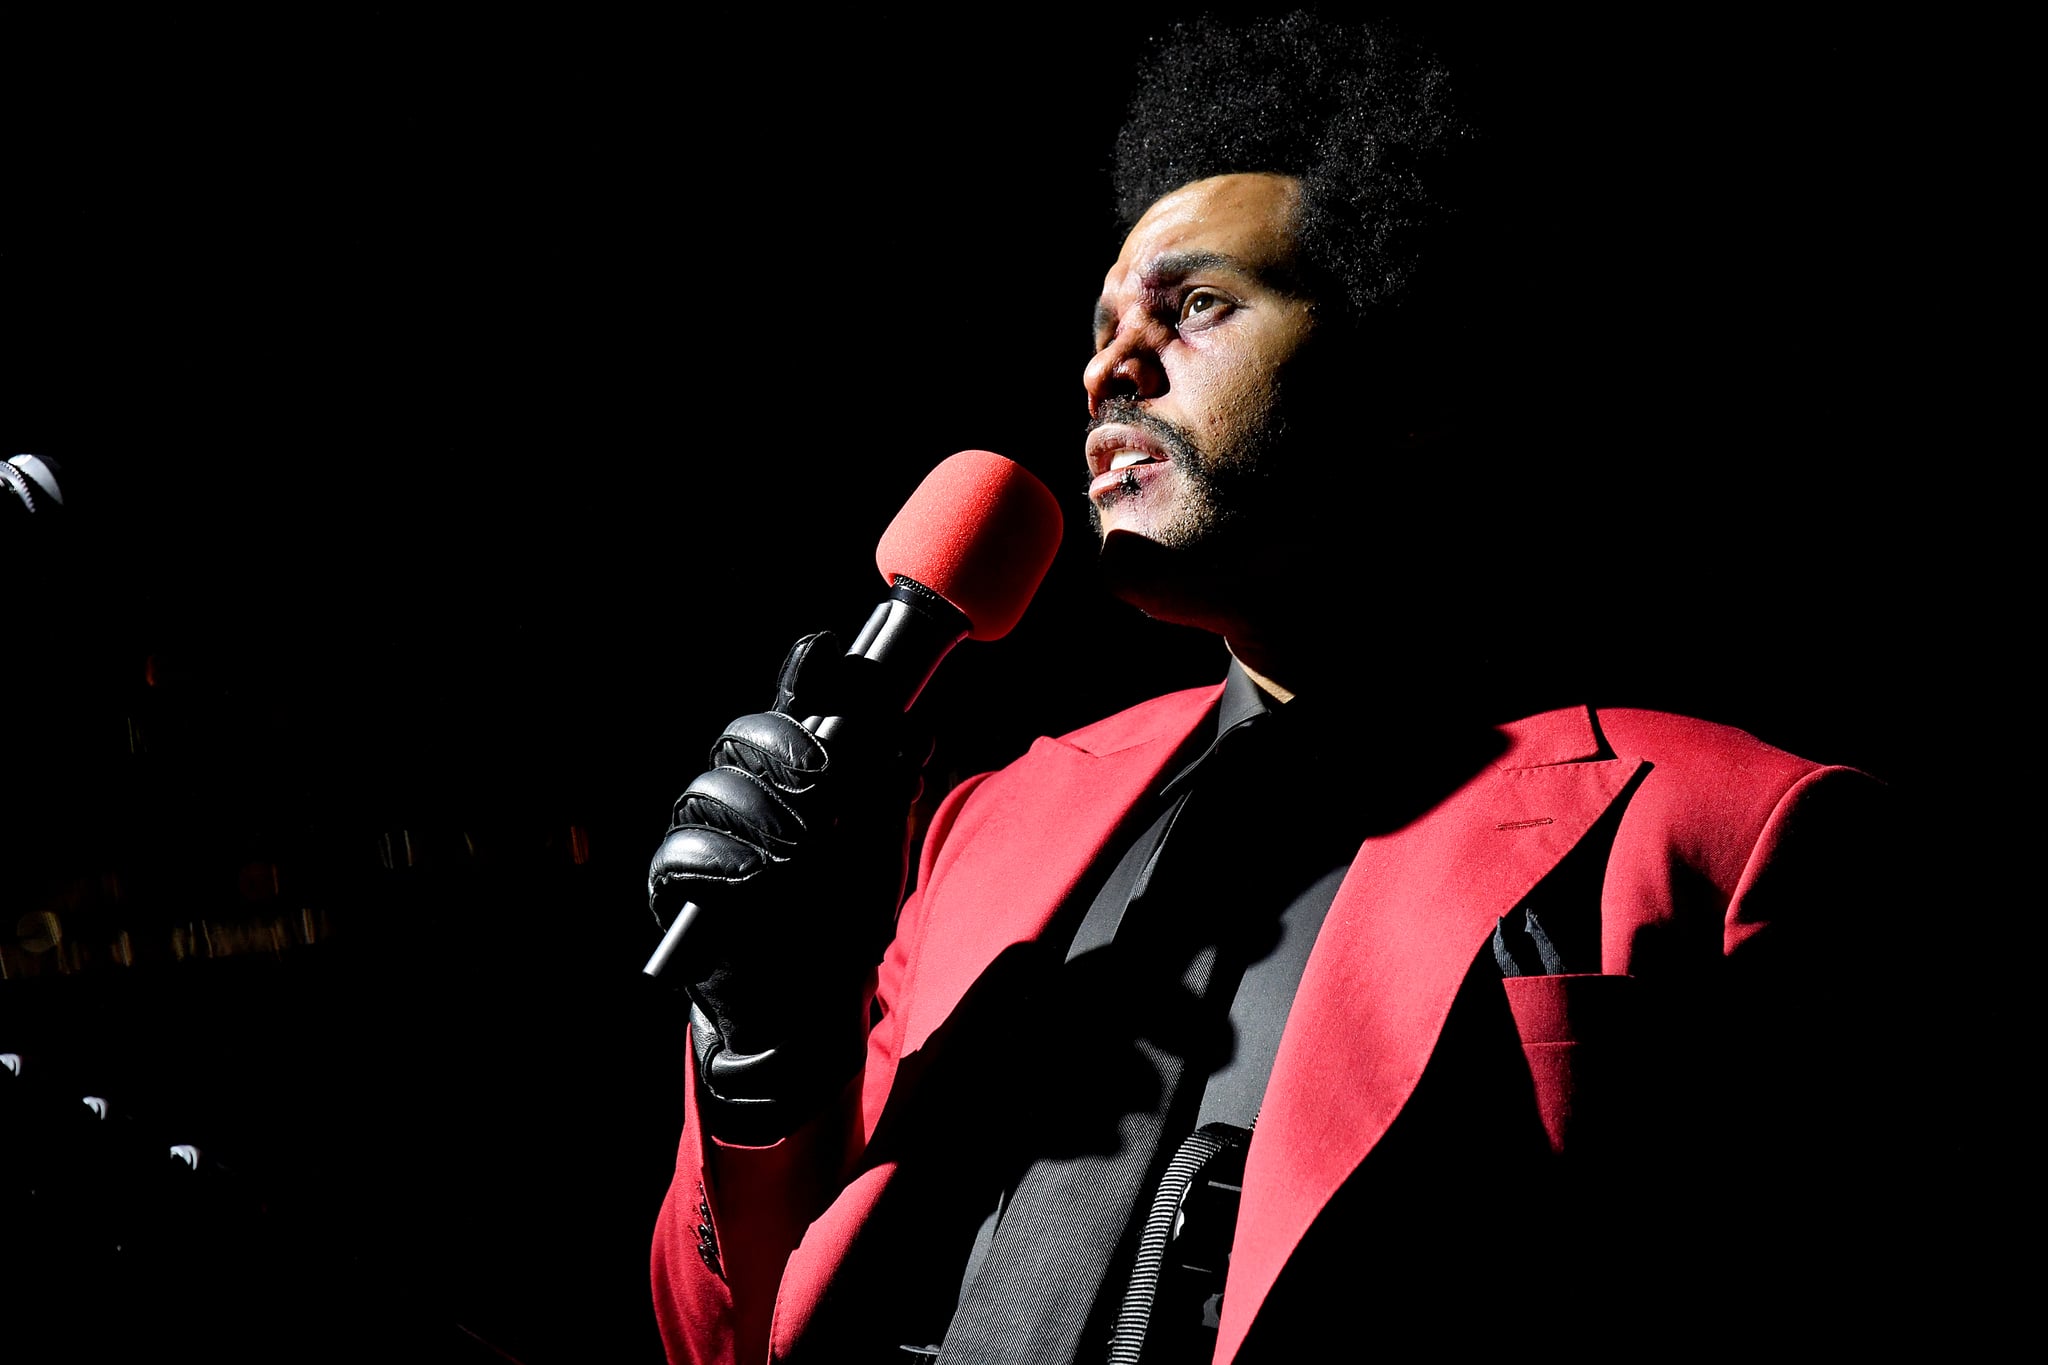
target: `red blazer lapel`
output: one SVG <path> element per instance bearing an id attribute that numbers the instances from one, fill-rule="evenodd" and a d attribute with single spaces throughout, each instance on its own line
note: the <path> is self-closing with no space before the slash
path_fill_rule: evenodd
<path id="1" fill-rule="evenodd" d="M 1017 768 L 994 776 L 977 791 L 971 807 L 947 833 L 948 849 L 937 858 L 919 900 L 946 906 L 919 948 L 914 973 L 903 994 L 910 1010 L 901 1052 L 906 1056 L 921 1048 L 984 971 L 1009 945 L 1037 938 L 1103 852 L 1119 826 L 1160 779 L 1166 765 L 1221 695 L 1218 686 L 1174 694 L 1132 716 L 1128 713 L 1058 740 L 1040 738 Z"/>
<path id="2" fill-rule="evenodd" d="M 1367 840 L 1327 914 L 1290 1014 L 1249 1155 L 1216 1359 L 1231 1361 L 1286 1260 L 1323 1207 L 1380 1139 L 1417 1085 L 1465 975 L 1501 915 L 1507 914 L 1589 829 L 1640 766 L 1641 759 L 1589 761 L 1601 748 L 1587 712 L 1576 707 L 1505 727 L 1511 745 L 1505 756 L 1414 823 L 1394 833 Z"/>
<path id="3" fill-rule="evenodd" d="M 907 1011 L 898 1054 L 899 1079 L 978 979 L 1007 947 L 1041 935 L 1058 910 L 1221 693 L 1221 685 L 1170 696 L 1057 740 L 1040 738 L 1023 761 L 983 781 L 960 811 L 941 811 L 943 836 L 936 852 L 929 855 L 900 931 L 920 936 L 911 974 L 891 1006 Z M 857 1174 L 828 1209 L 809 1226 L 784 1269 L 773 1327 L 775 1359 L 790 1353 L 809 1328 L 824 1291 L 895 1178 L 894 1163 L 880 1159 Z"/>

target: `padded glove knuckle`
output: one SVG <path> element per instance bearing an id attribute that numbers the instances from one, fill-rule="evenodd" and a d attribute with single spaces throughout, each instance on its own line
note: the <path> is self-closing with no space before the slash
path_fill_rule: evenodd
<path id="1" fill-rule="evenodd" d="M 816 737 L 791 716 L 773 711 L 742 716 L 731 723 L 715 742 L 711 756 L 712 766 L 733 766 L 761 776 L 783 790 L 798 791 L 810 787 L 827 766 L 827 755 Z"/>
<path id="2" fill-rule="evenodd" d="M 647 869 L 647 901 L 656 912 L 699 893 L 695 890 L 708 883 L 734 887 L 754 879 L 775 860 L 768 851 L 722 830 L 693 825 L 679 825 L 662 838 Z"/>
<path id="3" fill-rule="evenodd" d="M 785 851 L 800 839 L 806 826 L 801 814 L 760 776 L 731 767 L 717 767 L 697 777 L 676 804 L 672 822 L 673 826 L 698 825 L 729 831 L 765 848 L 778 848 Z"/>

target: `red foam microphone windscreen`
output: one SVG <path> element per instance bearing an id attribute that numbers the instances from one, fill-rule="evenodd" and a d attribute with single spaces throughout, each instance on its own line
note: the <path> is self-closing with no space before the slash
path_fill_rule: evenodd
<path id="1" fill-rule="evenodd" d="M 877 547 L 876 564 L 887 584 L 901 574 L 938 593 L 964 614 L 970 623 L 969 638 L 990 641 L 1006 635 L 1018 622 L 1056 555 L 1064 524 L 1057 498 L 1035 475 L 1009 459 L 985 450 L 966 450 L 948 457 L 929 473 L 888 526 Z"/>

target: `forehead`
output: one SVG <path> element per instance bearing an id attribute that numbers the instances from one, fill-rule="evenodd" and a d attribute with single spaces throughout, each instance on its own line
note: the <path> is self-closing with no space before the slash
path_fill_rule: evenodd
<path id="1" fill-rule="evenodd" d="M 1283 264 L 1293 253 L 1295 211 L 1299 195 L 1299 182 L 1291 177 L 1272 174 L 1233 174 L 1193 182 L 1162 197 L 1147 210 L 1124 241 L 1119 257 L 1104 278 L 1105 297 L 1143 283 L 1153 264 L 1168 256 L 1219 256 L 1251 272 L 1262 272 Z"/>

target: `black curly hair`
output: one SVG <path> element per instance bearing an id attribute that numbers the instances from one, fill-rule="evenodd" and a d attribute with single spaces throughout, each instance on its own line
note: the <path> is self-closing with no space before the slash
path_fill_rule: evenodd
<path id="1" fill-rule="evenodd" d="M 1297 177 L 1302 187 L 1297 232 L 1305 257 L 1352 322 L 1383 314 L 1413 294 L 1419 267 L 1445 237 L 1455 205 L 1449 187 L 1458 145 L 1472 133 L 1450 104 L 1448 72 L 1436 57 L 1389 26 L 1327 18 L 1310 8 L 1234 19 L 1210 15 L 1175 24 L 1154 41 L 1142 64 L 1112 153 L 1111 180 L 1120 227 L 1126 232 L 1159 197 L 1191 181 L 1232 172 L 1273 172 Z"/>

